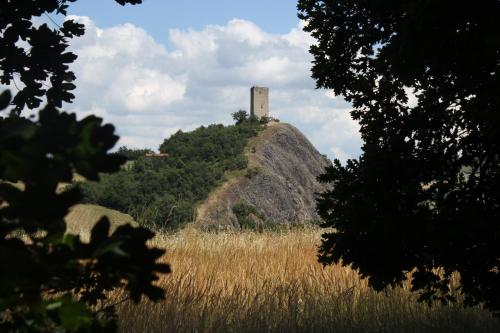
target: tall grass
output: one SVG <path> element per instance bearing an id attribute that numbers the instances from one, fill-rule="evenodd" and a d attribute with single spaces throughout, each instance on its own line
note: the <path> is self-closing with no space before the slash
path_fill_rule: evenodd
<path id="1" fill-rule="evenodd" d="M 338 266 L 324 267 L 317 263 L 316 256 L 319 232 L 311 229 L 269 233 L 206 233 L 190 230 L 185 230 L 172 235 L 160 235 L 154 241 L 154 245 L 167 247 L 168 252 L 164 259 L 172 265 L 173 274 L 162 277 L 159 283 L 166 291 L 167 299 L 157 304 L 145 301 L 138 305 L 124 303 L 118 306 L 121 332 L 492 332 L 497 331 L 500 323 L 479 308 L 463 309 L 460 305 L 430 306 L 416 302 L 415 297 L 404 288 L 393 289 L 383 293 L 376 293 L 350 269 Z M 118 301 L 122 295 L 115 294 Z"/>

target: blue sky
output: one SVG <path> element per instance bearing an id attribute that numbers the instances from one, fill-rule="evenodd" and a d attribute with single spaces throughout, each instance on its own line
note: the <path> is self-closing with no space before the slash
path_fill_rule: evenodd
<path id="1" fill-rule="evenodd" d="M 88 16 L 101 28 L 108 28 L 120 24 L 131 22 L 140 26 L 150 33 L 155 39 L 168 45 L 167 31 L 171 28 L 186 29 L 190 28 L 199 30 L 208 25 L 223 25 L 233 18 L 239 18 L 253 22 L 266 31 L 272 33 L 287 33 L 291 27 L 296 26 L 299 21 L 297 17 L 296 0 L 255 0 L 251 1 L 235 0 L 183 0 L 179 1 L 167 0 L 145 0 L 143 4 L 134 6 L 128 5 L 122 7 L 113 1 L 109 0 L 80 0 L 70 6 L 69 14 Z"/>
<path id="2" fill-rule="evenodd" d="M 361 143 L 357 124 L 349 118 L 350 107 L 342 98 L 326 90 L 316 90 L 310 72 L 312 57 L 308 51 L 314 39 L 302 30 L 303 24 L 297 17 L 295 0 L 257 0 L 253 1 L 221 0 L 185 0 L 181 1 L 147 0 L 141 5 L 121 7 L 112 0 L 81 0 L 69 6 L 70 17 L 86 25 L 86 35 L 72 40 L 71 48 L 79 57 L 72 67 L 77 77 L 74 103 L 64 107 L 82 116 L 96 114 L 115 125 L 121 138 L 119 144 L 131 147 L 156 149 L 163 140 L 180 129 L 187 131 L 213 123 L 232 124 L 231 113 L 241 109 L 249 110 L 250 87 L 254 85 L 268 86 L 270 90 L 270 115 L 299 128 L 322 154 L 343 160 L 359 155 Z"/>

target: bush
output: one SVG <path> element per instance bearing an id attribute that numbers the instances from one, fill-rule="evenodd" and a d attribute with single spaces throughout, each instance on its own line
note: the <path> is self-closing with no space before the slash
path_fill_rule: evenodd
<path id="1" fill-rule="evenodd" d="M 265 224 L 265 217 L 257 211 L 255 207 L 244 203 L 238 203 L 232 206 L 232 211 L 236 216 L 239 224 L 242 229 L 253 229 L 251 230 L 257 229 Z"/>

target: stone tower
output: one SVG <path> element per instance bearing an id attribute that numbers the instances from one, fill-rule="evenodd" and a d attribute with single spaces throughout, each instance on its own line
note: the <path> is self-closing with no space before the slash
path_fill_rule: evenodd
<path id="1" fill-rule="evenodd" d="M 259 87 L 255 86 L 251 88 L 251 93 L 250 112 L 251 116 L 253 116 L 259 119 L 263 117 L 269 117 L 269 88 L 263 87 Z"/>

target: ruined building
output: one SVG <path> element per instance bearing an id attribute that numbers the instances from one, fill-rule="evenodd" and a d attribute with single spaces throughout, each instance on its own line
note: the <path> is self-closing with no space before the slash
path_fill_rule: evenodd
<path id="1" fill-rule="evenodd" d="M 269 88 L 263 87 L 259 87 L 255 86 L 251 88 L 250 115 L 260 119 L 263 117 L 269 117 Z"/>

